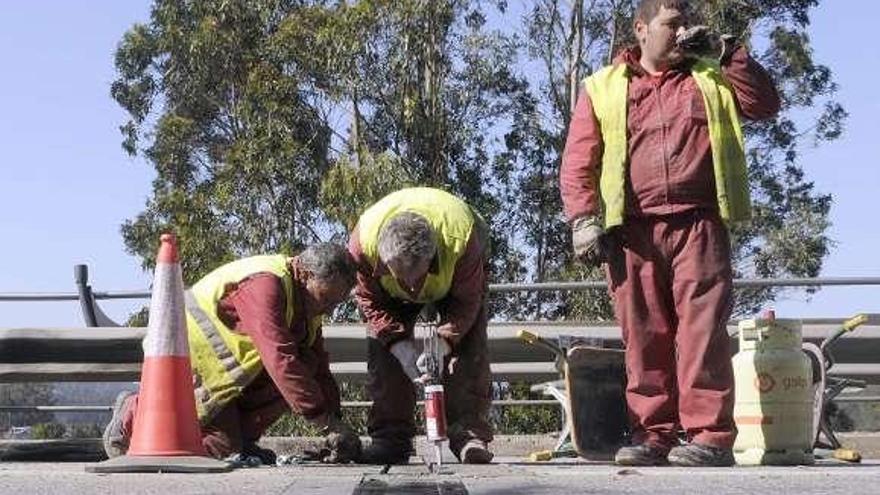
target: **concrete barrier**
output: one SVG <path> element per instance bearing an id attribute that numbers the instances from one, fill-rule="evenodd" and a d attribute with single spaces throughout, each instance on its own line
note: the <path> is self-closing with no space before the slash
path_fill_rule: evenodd
<path id="1" fill-rule="evenodd" d="M 145 333 L 145 328 L 129 327 L 95 327 L 91 328 L 26 328 L 0 329 L 0 382 L 101 381 L 138 381 L 142 359 L 141 341 Z M 577 339 L 598 340 L 610 347 L 621 347 L 620 330 L 613 324 L 593 324 L 573 322 L 492 322 L 489 327 L 489 346 L 493 375 L 499 380 L 543 381 L 557 377 L 552 355 L 544 349 L 528 345 L 517 339 L 516 334 L 521 328 L 551 339 L 567 336 Z M 846 335 L 834 344 L 833 351 L 836 361 L 832 374 L 863 379 L 871 383 L 880 383 L 880 325 L 866 325 Z M 342 379 L 358 381 L 366 376 L 366 328 L 359 324 L 332 324 L 324 327 L 325 347 L 331 356 L 332 370 Z M 804 320 L 804 340 L 817 343 L 837 329 L 843 320 Z M 731 324 L 728 331 L 734 336 L 737 327 Z M 731 336 L 735 353 L 737 341 Z"/>

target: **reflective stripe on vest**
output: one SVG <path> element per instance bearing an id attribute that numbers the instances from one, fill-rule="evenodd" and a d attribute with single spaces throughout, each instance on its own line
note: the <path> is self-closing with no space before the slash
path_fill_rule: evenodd
<path id="1" fill-rule="evenodd" d="M 702 95 L 707 116 L 714 171 L 717 201 L 721 217 L 729 222 L 749 220 L 751 214 L 751 204 L 748 187 L 748 176 L 742 131 L 733 91 L 723 77 L 718 63 L 709 59 L 700 59 L 693 65 L 691 73 Z M 627 64 L 617 64 L 602 69 L 584 80 L 584 86 L 590 97 L 597 120 L 600 126 L 604 146 L 601 166 L 600 189 L 606 228 L 622 224 L 625 211 L 625 179 L 628 156 L 627 121 L 629 76 Z"/>
<path id="2" fill-rule="evenodd" d="M 188 312 L 195 322 L 195 326 L 202 334 L 209 343 L 222 370 L 227 374 L 231 381 L 232 387 L 225 390 L 234 391 L 241 391 L 252 379 L 244 368 L 238 362 L 221 337 L 220 332 L 207 315 L 198 304 L 190 291 L 185 291 L 185 302 Z M 194 361 L 193 371 L 196 376 L 194 381 L 195 391 L 199 412 L 199 417 L 207 419 L 212 417 L 218 412 L 219 408 L 237 395 L 231 396 L 222 402 L 218 400 L 211 401 L 212 395 L 203 381 L 201 377 L 211 366 L 202 358 L 197 361 L 203 365 L 197 366 Z"/>
<path id="3" fill-rule="evenodd" d="M 223 406 L 240 396 L 241 391 L 263 371 L 261 358 L 249 336 L 229 329 L 217 315 L 217 306 L 226 293 L 227 287 L 255 274 L 267 272 L 280 278 L 286 299 L 285 324 L 289 327 L 294 320 L 292 282 L 287 266 L 289 258 L 281 255 L 246 258 L 227 264 L 210 273 L 184 294 L 187 311 L 187 323 L 197 407 L 200 421 L 206 425 Z M 310 346 L 314 343 L 320 323 L 320 317 L 307 324 L 309 332 L 305 345 Z"/>
<path id="4" fill-rule="evenodd" d="M 393 297 L 419 303 L 437 301 L 445 297 L 450 289 L 456 263 L 464 252 L 473 229 L 475 216 L 467 204 L 455 196 L 439 189 L 423 187 L 403 189 L 388 195 L 366 210 L 359 219 L 358 226 L 361 248 L 374 270 L 378 262 L 378 239 L 380 231 L 387 221 L 402 212 L 412 212 L 424 217 L 432 227 L 437 237 L 438 247 L 439 269 L 437 273 L 429 273 L 418 296 L 413 298 L 403 289 L 391 274 L 383 275 L 380 279 L 380 285 Z"/>

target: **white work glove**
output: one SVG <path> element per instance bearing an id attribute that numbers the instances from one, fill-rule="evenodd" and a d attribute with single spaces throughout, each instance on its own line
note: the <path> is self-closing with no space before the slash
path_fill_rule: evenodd
<path id="1" fill-rule="evenodd" d="M 419 352 L 416 347 L 415 342 L 413 338 L 409 338 L 398 341 L 392 344 L 389 350 L 400 363 L 405 373 L 412 381 L 418 381 L 421 377 L 416 362 L 419 357 Z"/>
<path id="2" fill-rule="evenodd" d="M 585 216 L 575 219 L 572 223 L 572 241 L 575 258 L 590 266 L 598 266 L 603 260 L 603 255 L 601 247 L 600 240 L 604 232 L 599 217 L 593 216 Z"/>
<path id="3" fill-rule="evenodd" d="M 428 366 L 428 355 L 426 352 L 422 352 L 419 356 L 416 362 L 417 368 L 421 375 L 425 375 L 429 373 Z M 452 348 L 445 338 L 438 337 L 441 363 L 452 352 Z"/>

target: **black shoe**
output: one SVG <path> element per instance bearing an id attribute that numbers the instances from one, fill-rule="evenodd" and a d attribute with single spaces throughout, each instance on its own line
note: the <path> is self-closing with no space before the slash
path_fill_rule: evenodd
<path id="1" fill-rule="evenodd" d="M 383 465 L 403 465 L 408 464 L 409 459 L 413 452 L 412 444 L 385 441 L 381 440 L 373 440 L 369 445 L 363 448 L 360 460 L 360 463 L 366 464 Z"/>
<path id="2" fill-rule="evenodd" d="M 126 408 L 127 399 L 135 394 L 131 391 L 122 391 L 117 396 L 114 402 L 112 412 L 112 416 L 105 429 L 102 436 L 103 445 L 106 455 L 110 458 L 118 457 L 126 454 L 129 444 L 128 440 L 123 435 L 123 418 Z"/>
<path id="3" fill-rule="evenodd" d="M 667 451 L 659 447 L 647 443 L 638 445 L 621 447 L 617 452 L 614 459 L 616 464 L 626 466 L 658 466 L 667 464 Z"/>
<path id="4" fill-rule="evenodd" d="M 491 463 L 494 455 L 488 448 L 485 442 L 474 439 L 467 442 L 465 446 L 462 448 L 457 456 L 462 464 L 486 464 Z"/>
<path id="5" fill-rule="evenodd" d="M 248 443 L 243 446 L 242 450 L 242 454 L 247 457 L 258 457 L 263 465 L 275 465 L 277 460 L 277 455 L 273 450 L 260 447 L 255 443 Z"/>
<path id="6" fill-rule="evenodd" d="M 732 449 L 716 447 L 694 443 L 689 444 L 675 447 L 669 452 L 668 459 L 671 464 L 676 466 L 697 467 L 725 467 L 735 465 Z"/>

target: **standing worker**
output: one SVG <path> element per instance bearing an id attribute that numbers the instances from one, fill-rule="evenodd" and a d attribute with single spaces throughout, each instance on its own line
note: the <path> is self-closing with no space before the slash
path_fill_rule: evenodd
<path id="1" fill-rule="evenodd" d="M 200 280 L 185 295 L 188 334 L 198 415 L 202 428 L 202 443 L 210 455 L 221 460 L 236 453 L 259 457 L 264 464 L 275 464 L 275 453 L 256 445 L 265 430 L 284 413 L 290 411 L 303 416 L 325 432 L 326 462 L 347 462 L 360 458 L 361 440 L 341 418 L 339 390 L 330 372 L 328 356 L 324 350 L 321 329 L 321 318 L 347 297 L 354 284 L 356 267 L 344 246 L 322 243 L 310 247 L 297 256 L 271 255 L 249 257 L 223 265 Z M 112 418 L 104 433 L 105 450 L 110 458 L 125 454 L 129 443 L 137 404 L 137 396 L 124 391 L 116 400 Z"/>
<path id="2" fill-rule="evenodd" d="M 368 391 L 373 401 L 367 429 L 373 441 L 364 451 L 363 462 L 378 464 L 405 464 L 413 450 L 412 440 L 415 434 L 414 416 L 416 396 L 413 381 L 421 377 L 417 365 L 419 355 L 413 334 L 416 318 L 425 303 L 434 303 L 441 317 L 438 328 L 444 359 L 449 446 L 454 455 L 463 463 L 489 463 L 493 456 L 486 445 L 494 438 L 488 419 L 491 384 L 487 343 L 486 278 L 485 269 L 488 233 L 485 223 L 466 203 L 449 193 L 436 189 L 420 187 L 404 189 L 390 194 L 366 210 L 352 233 L 349 248 L 358 266 L 356 300 L 368 323 Z"/>
<path id="3" fill-rule="evenodd" d="M 625 345 L 628 386 L 626 394 L 633 434 L 632 445 L 621 448 L 614 459 L 622 465 L 732 466 L 732 447 L 737 433 L 733 419 L 733 379 L 726 323 L 732 308 L 732 272 L 727 224 L 750 218 L 748 179 L 740 119 L 770 119 L 780 110 L 780 98 L 766 71 L 729 37 L 713 36 L 705 26 L 688 27 L 692 12 L 686 0 L 642 0 L 635 13 L 634 32 L 639 45 L 623 51 L 613 64 L 586 78 L 571 123 L 559 175 L 565 214 L 572 227 L 575 257 L 594 266 L 606 260 L 609 285 Z M 685 430 L 687 444 L 679 445 L 678 428 Z"/>

